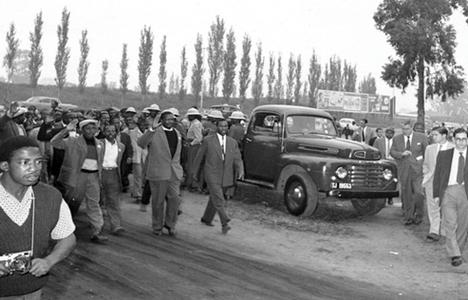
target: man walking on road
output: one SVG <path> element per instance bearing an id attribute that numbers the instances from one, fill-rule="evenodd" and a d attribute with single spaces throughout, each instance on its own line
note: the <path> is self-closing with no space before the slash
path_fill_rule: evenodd
<path id="1" fill-rule="evenodd" d="M 205 178 L 207 183 L 210 196 L 203 216 L 201 222 L 209 226 L 213 226 L 212 222 L 217 211 L 220 218 L 222 227 L 222 233 L 226 234 L 231 228 L 228 224 L 230 220 L 226 211 L 226 206 L 225 193 L 227 188 L 231 187 L 235 184 L 235 180 L 243 178 L 244 174 L 243 164 L 237 142 L 232 138 L 226 135 L 228 130 L 228 124 L 226 120 L 220 120 L 217 124 L 217 134 L 211 135 L 205 138 L 193 164 L 195 168 L 194 177 L 196 181 L 198 172 L 203 162 Z"/>
<path id="2" fill-rule="evenodd" d="M 440 152 L 437 158 L 434 174 L 433 187 L 433 191 L 434 201 L 441 203 L 442 213 L 442 232 L 446 238 L 446 248 L 451 261 L 452 266 L 458 266 L 462 264 L 462 259 L 461 254 L 465 246 L 468 235 L 468 201 L 467 197 L 468 193 L 468 169 L 466 166 L 468 136 L 466 129 L 459 128 L 454 131 L 455 148 Z"/>
<path id="3" fill-rule="evenodd" d="M 425 135 L 412 130 L 411 121 L 407 121 L 403 123 L 402 129 L 403 133 L 394 137 L 392 146 L 390 152 L 391 156 L 396 159 L 398 170 L 398 176 L 401 187 L 401 197 L 404 214 L 404 225 L 419 224 L 422 222 L 424 197 L 422 190 L 422 183 L 423 175 L 422 168 L 425 150 L 427 146 L 427 139 Z"/>
<path id="4" fill-rule="evenodd" d="M 170 111 L 166 110 L 161 113 L 161 124 L 160 125 L 155 121 L 150 129 L 145 132 L 138 140 L 138 145 L 143 148 L 148 147 L 148 155 L 144 173 L 145 173 L 150 185 L 152 198 L 152 219 L 153 233 L 161 236 L 163 227 L 167 229 L 170 236 L 174 236 L 178 210 L 180 202 L 179 192 L 180 190 L 180 182 L 183 176 L 183 172 L 180 160 L 182 141 L 180 133 L 173 127 L 175 120 L 174 116 Z"/>
<path id="5" fill-rule="evenodd" d="M 439 152 L 454 148 L 453 144 L 447 141 L 448 129 L 441 127 L 436 127 L 432 129 L 431 134 L 434 143 L 430 145 L 426 148 L 423 166 L 423 186 L 425 191 L 427 207 L 427 211 L 430 225 L 429 233 L 427 236 L 427 241 L 438 241 L 440 238 L 440 224 L 441 220 L 440 213 L 440 204 L 433 199 L 433 180 L 437 157 Z"/>

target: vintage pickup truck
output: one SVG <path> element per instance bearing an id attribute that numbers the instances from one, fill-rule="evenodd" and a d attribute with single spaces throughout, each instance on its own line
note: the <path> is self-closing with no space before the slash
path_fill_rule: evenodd
<path id="1" fill-rule="evenodd" d="M 320 199 L 332 197 L 351 201 L 357 212 L 363 215 L 370 215 L 378 213 L 385 206 L 387 198 L 398 197 L 396 166 L 394 162 L 382 159 L 377 149 L 361 143 L 337 137 L 336 127 L 330 114 L 324 111 L 307 107 L 284 105 L 262 105 L 252 111 L 242 147 L 245 170 L 245 182 L 259 185 L 275 189 L 284 195 L 284 203 L 291 214 L 299 216 L 310 216 L 315 212 Z"/>

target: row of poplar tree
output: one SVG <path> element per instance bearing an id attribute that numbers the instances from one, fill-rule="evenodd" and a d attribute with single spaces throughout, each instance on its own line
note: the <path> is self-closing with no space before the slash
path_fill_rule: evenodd
<path id="1" fill-rule="evenodd" d="M 281 55 L 275 56 L 271 53 L 268 58 L 268 70 L 264 77 L 265 58 L 261 43 L 257 45 L 254 60 L 253 76 L 251 80 L 251 70 L 252 64 L 250 54 L 253 40 L 246 34 L 243 38 L 239 72 L 237 74 L 236 40 L 232 27 L 227 33 L 224 20 L 218 16 L 211 26 L 208 35 L 207 55 L 206 62 L 208 66 L 208 96 L 217 98 L 220 84 L 222 88 L 222 96 L 227 103 L 237 91 L 242 102 L 247 98 L 248 89 L 251 88 L 251 95 L 257 105 L 263 97 L 269 102 L 292 104 L 298 103 L 302 97 L 307 98 L 310 106 L 316 107 L 316 89 L 323 89 L 352 92 L 356 92 L 357 68 L 336 56 L 332 56 L 323 68 L 314 50 L 310 59 L 307 80 L 302 81 L 302 63 L 301 56 L 290 55 L 285 78 L 283 78 L 283 61 Z M 55 61 L 56 79 L 59 97 L 66 82 L 67 69 L 70 52 L 68 45 L 68 36 L 70 13 L 65 7 L 62 12 L 61 23 L 57 26 L 58 43 Z M 152 65 L 154 36 L 150 27 L 145 26 L 141 31 L 138 62 L 138 76 L 139 90 L 144 98 L 149 92 L 149 77 Z M 41 44 L 43 19 L 41 11 L 35 18 L 34 29 L 30 34 L 30 49 L 28 56 L 29 81 L 32 88 L 37 87 L 43 61 L 43 55 Z M 205 66 L 203 35 L 198 34 L 195 44 L 195 57 L 191 72 L 191 92 L 197 104 L 205 88 L 204 84 Z M 15 71 L 15 60 L 18 53 L 19 41 L 16 37 L 15 26 L 12 22 L 6 36 L 7 50 L 4 60 L 4 65 L 7 70 L 8 82 L 11 82 Z M 78 89 L 81 94 L 85 92 L 89 63 L 88 56 L 90 49 L 87 36 L 87 30 L 82 30 L 80 41 L 80 59 L 78 69 Z M 176 76 L 172 73 L 169 84 L 169 93 L 177 93 L 182 101 L 187 93 L 186 83 L 188 67 L 185 45 L 181 52 L 180 75 Z M 164 36 L 160 48 L 159 57 L 158 88 L 157 92 L 160 100 L 167 96 L 167 65 L 166 36 Z M 120 90 L 124 98 L 129 89 L 127 44 L 123 44 L 120 65 Z M 375 80 L 370 74 L 359 83 L 359 92 L 372 94 L 376 93 Z M 102 65 L 100 88 L 104 94 L 108 88 L 107 79 L 108 61 L 104 60 Z M 238 88 L 235 83 L 236 74 L 238 78 Z M 264 95 L 264 80 L 266 84 L 266 92 Z"/>

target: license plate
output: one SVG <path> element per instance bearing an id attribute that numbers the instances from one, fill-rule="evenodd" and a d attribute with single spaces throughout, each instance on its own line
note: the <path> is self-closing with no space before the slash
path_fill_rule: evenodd
<path id="1" fill-rule="evenodd" d="M 352 184 L 350 183 L 339 183 L 338 187 L 341 189 L 352 189 Z"/>

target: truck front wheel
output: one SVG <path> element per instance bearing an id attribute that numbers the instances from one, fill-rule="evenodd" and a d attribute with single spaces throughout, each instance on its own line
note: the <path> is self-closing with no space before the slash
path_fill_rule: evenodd
<path id="1" fill-rule="evenodd" d="M 317 207 L 318 203 L 319 195 L 316 184 L 312 180 L 308 174 L 304 172 L 299 172 L 292 176 L 288 179 L 284 191 L 284 200 L 287 210 L 293 215 L 306 217 L 312 215 L 315 211 Z"/>
<path id="2" fill-rule="evenodd" d="M 379 198 L 375 199 L 352 199 L 351 202 L 353 206 L 358 213 L 363 216 L 375 215 L 376 214 L 385 207 L 386 203 L 386 199 L 384 198 Z"/>

